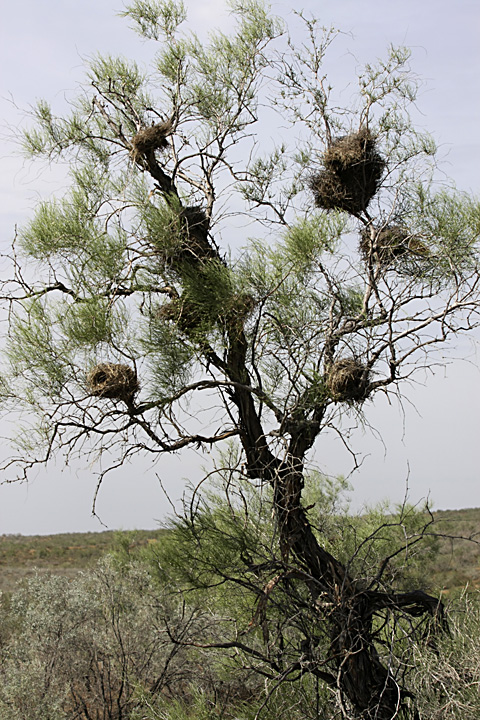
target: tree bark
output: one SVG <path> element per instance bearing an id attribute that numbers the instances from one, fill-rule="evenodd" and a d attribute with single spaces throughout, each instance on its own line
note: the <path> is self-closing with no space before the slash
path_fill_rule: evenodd
<path id="1" fill-rule="evenodd" d="M 411 695 L 402 689 L 380 660 L 372 636 L 372 619 L 374 611 L 382 607 L 407 607 L 409 602 L 412 616 L 432 611 L 432 603 L 438 608 L 438 602 L 425 594 L 408 593 L 403 596 L 388 596 L 381 593 L 369 593 L 359 589 L 342 564 L 319 544 L 301 502 L 303 475 L 293 462 L 290 467 L 283 465 L 278 471 L 274 489 L 274 504 L 285 561 L 291 556 L 310 577 L 309 588 L 313 602 L 318 604 L 319 595 L 328 599 L 331 640 L 328 660 L 336 670 L 336 685 L 342 697 L 347 700 L 353 710 L 354 716 L 363 720 L 390 720 L 401 716 L 415 720 L 418 716 L 414 708 L 405 706 L 405 699 Z M 319 606 L 319 622 L 323 620 Z"/>

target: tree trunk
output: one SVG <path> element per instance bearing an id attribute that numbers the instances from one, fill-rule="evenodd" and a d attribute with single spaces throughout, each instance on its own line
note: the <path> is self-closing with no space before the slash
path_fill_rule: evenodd
<path id="1" fill-rule="evenodd" d="M 318 543 L 301 502 L 303 475 L 301 470 L 284 465 L 278 472 L 274 490 L 274 504 L 285 562 L 291 554 L 310 577 L 309 588 L 313 601 L 318 604 L 319 596 L 326 597 L 330 608 L 328 619 L 332 629 L 329 660 L 336 672 L 336 685 L 353 710 L 355 717 L 367 720 L 391 720 L 408 711 L 404 705 L 404 699 L 410 695 L 403 691 L 379 659 L 372 637 L 372 611 L 381 606 L 369 594 L 358 590 L 343 565 Z M 415 718 L 418 714 L 413 710 L 403 717 Z M 321 610 L 319 606 L 319 622 Z"/>
<path id="2" fill-rule="evenodd" d="M 287 460 L 279 460 L 269 449 L 252 395 L 247 388 L 232 391 L 231 397 L 239 412 L 239 434 L 247 459 L 246 468 L 248 475 L 270 483 L 274 490 L 274 511 L 278 525 L 281 549 L 285 563 L 291 559 L 308 577 L 307 584 L 313 603 L 318 607 L 319 623 L 327 621 L 331 629 L 329 654 L 326 659 L 335 671 L 331 685 L 339 691 L 343 702 L 349 705 L 349 716 L 365 720 L 391 720 L 402 717 L 406 720 L 419 720 L 411 701 L 407 708 L 404 701 L 412 696 L 401 687 L 379 658 L 372 634 L 372 621 L 375 611 L 387 608 L 402 610 L 414 616 L 437 612 L 432 609 L 438 606 L 434 598 L 407 592 L 405 596 L 365 591 L 359 588 L 341 563 L 318 543 L 302 504 L 302 492 L 304 485 L 303 458 L 319 433 L 324 411 L 323 407 L 317 408 L 310 422 L 299 422 L 290 429 L 291 438 Z M 250 378 L 246 365 L 246 345 L 244 333 L 230 329 L 227 362 L 229 378 L 249 386 Z M 324 599 L 329 603 L 328 620 L 322 607 Z"/>

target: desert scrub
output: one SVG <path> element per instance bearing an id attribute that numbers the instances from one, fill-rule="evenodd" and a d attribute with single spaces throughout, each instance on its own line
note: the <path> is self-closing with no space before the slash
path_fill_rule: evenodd
<path id="1" fill-rule="evenodd" d="M 480 632 L 480 596 L 478 592 L 472 593 L 465 593 L 451 605 L 449 614 L 450 634 L 433 643 L 429 636 L 415 647 L 415 671 L 411 677 L 413 689 L 420 701 L 421 720 L 476 720 L 480 715 L 480 657 L 478 651 L 478 640 Z"/>
<path id="2" fill-rule="evenodd" d="M 215 623 L 215 618 L 199 612 L 194 608 L 187 610 L 182 602 L 153 582 L 146 568 L 136 561 L 122 563 L 110 556 L 105 556 L 94 569 L 80 574 L 72 581 L 60 576 L 36 576 L 20 587 L 2 607 L 2 623 L 10 628 L 0 647 L 0 717 L 10 720 L 42 720 L 126 718 L 138 703 L 138 688 L 143 688 L 153 696 L 161 692 L 167 696 L 176 688 L 181 695 L 195 678 L 201 689 L 205 666 L 196 653 L 189 653 L 175 640 L 196 638 L 209 632 L 207 626 Z"/>

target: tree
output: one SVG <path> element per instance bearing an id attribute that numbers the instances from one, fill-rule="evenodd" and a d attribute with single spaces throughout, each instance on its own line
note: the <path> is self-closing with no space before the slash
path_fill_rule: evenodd
<path id="1" fill-rule="evenodd" d="M 380 647 L 385 617 L 431 618 L 434 626 L 442 625 L 442 605 L 425 592 L 384 585 L 386 560 L 368 582 L 355 576 L 351 565 L 330 552 L 302 500 L 315 441 L 322 432 L 333 429 L 346 441 L 343 418 L 361 416 L 363 405 L 378 393 L 396 393 L 418 368 L 435 361 L 435 348 L 478 326 L 480 206 L 476 200 L 435 182 L 435 145 L 429 136 L 414 131 L 407 110 L 415 100 L 416 82 L 408 67 L 408 50 L 391 48 L 386 60 L 366 67 L 359 77 L 358 92 L 349 109 L 336 108 L 321 64 L 335 33 L 318 29 L 317 21 L 303 18 L 307 41 L 297 49 L 280 21 L 254 0 L 231 4 L 238 25 L 234 34 L 212 33 L 208 45 L 181 30 L 186 15 L 182 3 L 135 0 L 124 12 L 142 36 L 160 44 L 149 74 L 125 59 L 97 57 L 89 64 L 88 81 L 67 118 L 57 118 L 44 100 L 35 107 L 35 126 L 25 133 L 24 144 L 30 156 L 70 162 L 72 183 L 63 197 L 40 203 L 33 219 L 14 241 L 11 276 L 2 289 L 10 321 L 2 394 L 6 412 L 35 411 L 39 424 L 20 437 L 20 453 L 7 464 L 22 477 L 57 454 L 106 456 L 112 470 L 138 452 L 157 458 L 192 446 L 215 447 L 237 440 L 238 452 L 228 472 L 258 488 L 269 486 L 280 552 L 274 562 L 275 582 L 262 590 L 265 608 L 276 589 L 288 588 L 309 611 L 310 622 L 327 629 L 329 642 L 319 663 L 315 633 L 299 647 L 289 673 L 265 652 L 262 657 L 280 677 L 309 672 L 337 691 L 344 716 L 368 718 L 416 717 L 415 700 Z M 225 253 L 231 218 L 248 220 L 259 232 L 243 253 Z M 256 128 L 278 116 L 291 120 L 291 126 L 273 147 Z"/>

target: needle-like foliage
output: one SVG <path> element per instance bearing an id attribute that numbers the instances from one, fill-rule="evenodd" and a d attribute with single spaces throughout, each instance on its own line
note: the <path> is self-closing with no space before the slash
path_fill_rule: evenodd
<path id="1" fill-rule="evenodd" d="M 325 625 L 329 640 L 320 659 L 313 632 L 310 643 L 290 647 L 294 672 L 311 674 L 336 692 L 343 716 L 374 720 L 418 716 L 401 668 L 379 651 L 378 624 L 391 615 L 443 622 L 441 606 L 424 592 L 383 585 L 388 560 L 368 583 L 360 582 L 352 564 L 332 554 L 312 525 L 302 499 L 309 476 L 305 474 L 319 434 L 334 431 L 346 442 L 344 419 L 358 417 L 378 393 L 401 393 L 402 383 L 437 358 L 435 349 L 478 327 L 480 316 L 480 206 L 477 200 L 435 182 L 435 146 L 431 138 L 414 130 L 407 110 L 416 97 L 416 81 L 409 67 L 409 51 L 390 48 L 386 59 L 360 71 L 358 91 L 346 108 L 336 109 L 322 62 L 336 34 L 299 15 L 306 37 L 296 44 L 280 21 L 258 0 L 239 0 L 230 5 L 236 25 L 230 34 L 212 30 L 207 39 L 185 29 L 186 8 L 173 0 L 135 0 L 123 13 L 153 46 L 151 68 L 144 69 L 128 59 L 97 56 L 89 63 L 86 82 L 67 117 L 57 117 L 47 102 L 39 101 L 23 143 L 28 155 L 70 163 L 70 185 L 61 196 L 40 202 L 31 220 L 19 231 L 10 258 L 11 275 L 1 286 L 10 322 L 1 385 L 5 411 L 27 419 L 28 431 L 20 434 L 20 451 L 8 464 L 8 472 L 20 477 L 55 455 L 110 458 L 113 469 L 137 452 L 155 457 L 190 447 L 212 449 L 235 437 L 241 454 L 231 471 L 259 488 L 268 485 L 278 542 L 276 574 L 265 587 L 261 615 L 268 649 L 262 656 L 282 683 L 281 647 L 268 647 L 268 600 L 294 583 L 293 610 Z M 32 428 L 32 412 L 40 419 Z"/>

